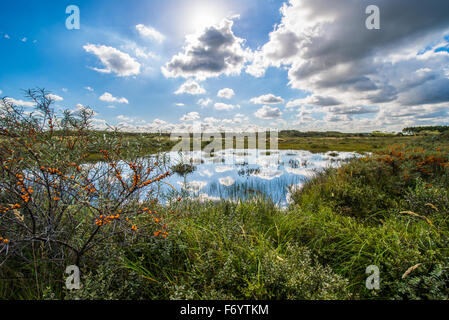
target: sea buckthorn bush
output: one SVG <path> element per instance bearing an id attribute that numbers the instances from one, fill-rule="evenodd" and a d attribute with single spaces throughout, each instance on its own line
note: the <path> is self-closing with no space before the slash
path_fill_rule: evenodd
<path id="1" fill-rule="evenodd" d="M 91 130 L 94 112 L 88 108 L 72 111 L 55 112 L 50 94 L 44 90 L 27 90 L 27 97 L 36 104 L 34 110 L 19 108 L 5 98 L 0 101 L 0 258 L 2 277 L 14 277 L 18 274 L 25 279 L 32 278 L 38 294 L 42 292 L 46 282 L 45 277 L 51 277 L 54 282 L 63 278 L 63 271 L 67 265 L 74 264 L 81 267 L 90 262 L 91 253 L 104 247 L 105 243 L 112 242 L 116 245 L 125 244 L 142 232 L 153 237 L 164 238 L 168 236 L 168 227 L 164 219 L 168 211 L 166 207 L 158 206 L 159 197 L 157 185 L 171 174 L 154 157 L 138 158 L 138 146 L 131 150 L 124 149 L 119 137 L 112 132 L 106 137 Z M 101 162 L 91 163 L 87 160 L 93 152 L 100 153 L 103 158 Z M 50 273 L 44 274 L 44 269 Z"/>
<path id="2" fill-rule="evenodd" d="M 293 196 L 296 202 L 309 206 L 313 204 L 315 209 L 323 202 L 333 207 L 340 212 L 358 217 L 365 217 L 372 214 L 381 212 L 394 207 L 398 207 L 410 188 L 414 189 L 419 182 L 423 181 L 427 187 L 438 186 L 446 189 L 449 184 L 449 153 L 437 147 L 427 149 L 420 147 L 408 147 L 404 145 L 393 145 L 384 150 L 353 161 L 337 169 L 329 169 L 319 174 Z"/>
<path id="3" fill-rule="evenodd" d="M 311 247 L 320 260 L 333 269 L 336 273 L 349 280 L 352 291 L 365 299 L 443 299 L 449 295 L 449 288 L 447 267 L 449 251 L 449 197 L 449 155 L 447 151 L 447 140 L 438 145 L 433 139 L 424 141 L 421 145 L 394 145 L 385 150 L 359 159 L 355 159 L 339 168 L 330 168 L 319 174 L 293 195 L 295 202 L 291 207 L 292 212 L 288 219 L 288 233 L 297 239 L 298 243 Z M 365 289 L 365 268 L 370 265 L 377 265 L 381 272 L 381 290 L 371 291 Z"/>

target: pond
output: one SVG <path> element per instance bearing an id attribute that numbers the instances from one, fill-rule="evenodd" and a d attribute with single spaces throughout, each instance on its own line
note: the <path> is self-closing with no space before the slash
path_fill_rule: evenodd
<path id="1" fill-rule="evenodd" d="M 337 167 L 349 159 L 361 156 L 356 153 L 350 152 L 331 152 L 315 154 L 307 151 L 293 150 L 261 151 L 263 150 L 222 150 L 207 158 L 203 152 L 194 152 L 186 154 L 171 153 L 167 154 L 171 166 L 178 164 L 185 164 L 180 168 L 187 168 L 165 180 L 181 192 L 192 198 L 198 198 L 202 201 L 228 199 L 236 201 L 240 199 L 244 200 L 259 195 L 270 197 L 275 203 L 282 207 L 286 207 L 290 201 L 290 195 L 293 190 L 300 187 L 318 171 L 328 167 Z"/>

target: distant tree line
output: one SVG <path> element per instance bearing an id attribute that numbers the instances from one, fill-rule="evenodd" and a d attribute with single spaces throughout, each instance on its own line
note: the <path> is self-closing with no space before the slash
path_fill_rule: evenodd
<path id="1" fill-rule="evenodd" d="M 449 126 L 424 126 L 420 127 L 408 127 L 403 129 L 403 133 L 408 134 L 416 135 L 424 132 L 437 132 L 442 133 L 448 131 L 449 131 Z"/>
<path id="2" fill-rule="evenodd" d="M 279 136 L 282 137 L 294 138 L 295 137 L 361 137 L 370 136 L 370 134 L 368 133 L 344 133 L 336 131 L 318 132 L 313 131 L 307 132 L 303 132 L 295 130 L 284 130 L 279 132 Z"/>

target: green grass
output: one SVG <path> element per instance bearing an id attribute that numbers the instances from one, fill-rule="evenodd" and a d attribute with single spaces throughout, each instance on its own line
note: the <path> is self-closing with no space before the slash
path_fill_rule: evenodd
<path id="1" fill-rule="evenodd" d="M 449 267 L 449 174 L 444 165 L 431 162 L 432 156 L 438 155 L 449 161 L 448 155 L 444 152 L 396 146 L 387 149 L 384 153 L 365 160 L 354 160 L 340 169 L 330 169 L 314 178 L 300 191 L 294 195 L 295 203 L 286 210 L 279 209 L 269 200 L 258 198 L 238 203 L 225 201 L 204 203 L 189 201 L 178 204 L 169 220 L 170 235 L 167 240 L 138 241 L 122 253 L 121 260 L 125 269 L 145 284 L 145 292 L 140 291 L 134 298 L 162 299 L 449 299 Z M 368 290 L 365 285 L 367 266 L 377 265 L 381 273 L 381 289 L 377 291 Z M 96 290 L 94 286 L 76 294 L 90 294 L 95 295 Z M 419 265 L 416 269 L 403 278 L 408 268 Z M 414 167 L 423 161 L 427 162 L 419 170 Z M 411 175 L 407 180 L 403 178 L 404 174 Z"/>
<path id="2" fill-rule="evenodd" d="M 305 150 L 316 153 L 332 151 L 349 152 L 357 152 L 361 153 L 366 152 L 371 152 L 382 149 L 389 145 L 406 143 L 407 144 L 411 144 L 423 139 L 420 137 L 411 136 L 377 137 L 327 137 L 323 138 L 307 137 L 303 137 L 285 138 L 280 136 L 279 148 L 283 150 Z"/>
<path id="3" fill-rule="evenodd" d="M 353 160 L 338 169 L 328 169 L 307 183 L 304 188 L 293 195 L 294 202 L 288 209 L 280 209 L 269 200 L 258 197 L 238 203 L 229 201 L 205 202 L 190 200 L 175 203 L 165 215 L 169 235 L 167 239 L 156 238 L 150 233 L 138 234 L 125 243 L 118 237 L 103 243 L 87 257 L 82 267 L 82 290 L 67 292 L 63 287 L 63 275 L 43 263 L 38 269 L 28 266 L 19 266 L 10 261 L 0 269 L 0 276 L 26 275 L 25 280 L 0 281 L 0 294 L 2 298 L 31 299 L 261 299 L 449 299 L 449 161 L 447 136 L 426 137 L 400 137 L 288 138 L 281 147 L 325 151 L 325 146 L 337 151 L 383 151 L 370 157 Z M 367 266 L 379 266 L 381 288 L 377 291 L 368 290 L 365 286 Z M 405 145 L 382 148 L 394 141 Z M 404 277 L 405 272 L 413 266 L 417 267 Z"/>
<path id="4" fill-rule="evenodd" d="M 419 136 L 374 136 L 370 135 L 358 136 L 341 134 L 334 137 L 291 137 L 281 134 L 279 137 L 279 149 L 284 150 L 305 150 L 315 153 L 319 153 L 331 151 L 350 152 L 371 152 L 382 149 L 393 144 L 414 144 L 419 143 L 425 139 Z M 164 152 L 170 151 L 177 143 L 170 140 L 169 135 L 159 135 L 153 134 L 143 135 L 139 135 L 128 133 L 123 133 L 121 137 L 124 149 L 132 148 L 139 143 L 139 155 L 143 156 L 152 154 L 163 151 Z M 92 151 L 86 161 L 94 162 L 103 160 L 102 155 L 96 151 Z M 206 141 L 202 141 L 202 149 L 209 143 Z M 103 134 L 108 136 L 108 132 Z M 266 148 L 270 148 L 269 143 Z M 246 141 L 244 146 L 247 147 Z"/>

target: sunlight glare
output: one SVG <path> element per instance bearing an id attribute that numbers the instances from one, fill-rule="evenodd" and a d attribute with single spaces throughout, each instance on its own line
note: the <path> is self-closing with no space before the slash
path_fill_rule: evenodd
<path id="1" fill-rule="evenodd" d="M 197 32 L 202 30 L 207 27 L 220 23 L 221 20 L 227 17 L 230 13 L 228 8 L 223 3 L 216 1 L 196 1 L 191 3 L 185 13 L 186 25 L 186 31 L 193 32 Z"/>

